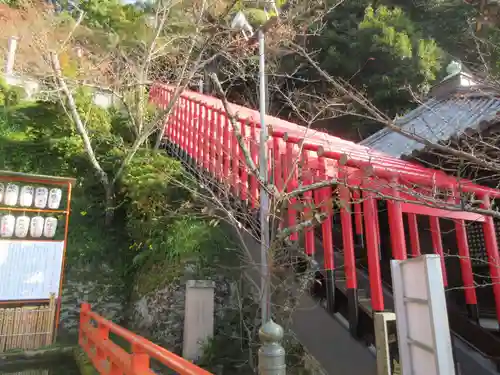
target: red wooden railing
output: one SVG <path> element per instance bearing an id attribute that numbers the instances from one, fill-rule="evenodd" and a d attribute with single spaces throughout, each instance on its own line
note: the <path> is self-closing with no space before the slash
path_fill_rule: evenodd
<path id="1" fill-rule="evenodd" d="M 79 337 L 79 344 L 86 353 L 94 366 L 100 374 L 155 375 L 150 366 L 150 359 L 153 358 L 163 365 L 181 375 L 211 375 L 207 371 L 200 368 L 188 361 L 149 341 L 115 324 L 92 311 L 89 304 L 83 303 L 81 307 Z M 121 347 L 111 340 L 110 333 L 116 335 L 122 343 Z M 130 347 L 129 352 L 123 348 L 123 342 L 127 342 Z"/>
<path id="2" fill-rule="evenodd" d="M 455 204 L 466 194 L 472 194 L 482 203 L 481 208 L 489 208 L 492 199 L 500 198 L 500 191 L 480 186 L 466 180 L 459 180 L 440 171 L 425 168 L 419 165 L 397 159 L 356 144 L 279 119 L 267 115 L 266 120 L 270 134 L 268 142 L 269 157 L 268 172 L 278 190 L 284 193 L 293 191 L 297 186 L 336 179 L 336 183 L 290 199 L 302 202 L 305 212 L 310 211 L 312 202 L 327 214 L 333 215 L 331 203 L 333 195 L 343 197 L 339 209 L 342 247 L 348 290 L 357 289 L 355 257 L 355 245 L 361 241 L 366 250 L 369 273 L 372 309 L 377 312 L 385 309 L 379 252 L 381 244 L 380 226 L 376 203 L 380 201 L 387 203 L 392 258 L 401 259 L 419 255 L 422 250 L 418 217 L 426 217 L 430 224 L 434 252 L 444 258 L 440 223 L 439 218 L 454 220 L 464 297 L 470 311 L 478 310 L 465 223 L 473 221 L 481 222 L 495 302 L 497 317 L 500 321 L 500 260 L 493 218 L 455 209 L 451 211 L 449 204 Z M 234 130 L 220 100 L 193 92 L 183 92 L 166 122 L 165 137 L 182 155 L 195 163 L 198 169 L 208 173 L 221 184 L 226 184 L 233 194 L 252 208 L 258 208 L 258 182 L 245 161 Z M 254 163 L 259 163 L 259 113 L 250 109 L 231 104 L 231 109 L 237 120 L 246 146 Z M 324 268 L 332 273 L 335 267 L 331 216 L 321 226 L 324 255 Z M 150 93 L 150 100 L 161 107 L 166 107 L 172 98 L 174 87 L 154 85 Z M 301 214 L 294 204 L 289 204 L 288 215 L 282 225 L 294 226 Z M 304 230 L 305 253 L 314 256 L 315 251 L 312 230 Z M 404 223 L 405 215 L 408 221 L 409 242 L 407 241 Z M 292 241 L 299 239 L 296 233 L 291 236 Z M 446 193 L 440 197 L 436 192 Z M 443 260 L 443 270 L 447 271 Z"/>

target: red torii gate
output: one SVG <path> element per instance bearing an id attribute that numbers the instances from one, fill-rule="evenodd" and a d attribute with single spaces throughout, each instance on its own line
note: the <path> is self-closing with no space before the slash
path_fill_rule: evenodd
<path id="1" fill-rule="evenodd" d="M 477 221 L 482 223 L 495 302 L 497 318 L 500 322 L 500 261 L 493 217 L 462 211 L 459 204 L 466 194 L 473 194 L 483 203 L 476 209 L 489 210 L 492 199 L 500 198 L 500 191 L 475 184 L 470 181 L 449 176 L 442 172 L 391 157 L 363 146 L 272 117 L 267 115 L 266 120 L 269 127 L 268 149 L 270 154 L 268 170 L 279 193 L 291 193 L 301 183 L 305 185 L 336 179 L 339 194 L 343 202 L 340 209 L 344 262 L 348 290 L 357 289 L 355 257 L 355 240 L 364 237 L 367 251 L 372 307 L 374 311 L 384 311 L 384 303 L 379 253 L 381 239 L 375 202 L 378 198 L 387 202 L 393 259 L 403 260 L 408 256 L 403 217 L 408 216 L 411 256 L 418 256 L 421 252 L 416 214 L 428 216 L 431 228 L 434 253 L 441 255 L 445 287 L 447 282 L 439 218 L 454 220 L 465 300 L 472 318 L 477 319 L 477 302 L 465 225 L 465 221 Z M 218 181 L 227 185 L 235 196 L 253 208 L 258 208 L 258 181 L 246 162 L 234 130 L 220 100 L 194 92 L 185 91 L 179 98 L 166 122 L 165 137 L 196 163 L 197 167 L 206 171 Z M 312 201 L 328 218 L 321 223 L 325 259 L 324 264 L 327 274 L 335 269 L 332 236 L 332 207 L 327 203 L 332 197 L 333 183 L 292 198 L 287 217 L 289 226 L 296 225 L 297 213 L 293 200 L 302 200 L 305 212 L 312 210 Z M 259 113 L 230 103 L 230 110 L 238 123 L 247 149 L 254 164 L 258 165 L 259 133 Z M 156 84 L 150 90 L 150 101 L 166 109 L 176 88 Z M 306 254 L 313 256 L 315 252 L 313 229 L 304 230 Z M 446 196 L 440 198 L 435 191 L 446 192 Z M 299 235 L 295 232 L 290 238 L 297 241 Z M 302 161 L 299 169 L 296 160 Z"/>

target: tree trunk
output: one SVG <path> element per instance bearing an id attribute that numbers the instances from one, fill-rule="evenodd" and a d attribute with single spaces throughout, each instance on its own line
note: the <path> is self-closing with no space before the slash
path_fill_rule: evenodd
<path id="1" fill-rule="evenodd" d="M 109 186 L 105 186 L 105 224 L 108 228 L 112 224 L 114 217 L 114 190 L 113 185 L 107 185 Z"/>

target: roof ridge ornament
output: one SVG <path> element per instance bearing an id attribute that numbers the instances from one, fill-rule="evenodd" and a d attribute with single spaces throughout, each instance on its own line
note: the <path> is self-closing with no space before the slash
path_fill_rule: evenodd
<path id="1" fill-rule="evenodd" d="M 446 71 L 449 75 L 450 76 L 456 75 L 462 72 L 463 68 L 462 63 L 458 61 L 454 60 L 447 65 Z"/>

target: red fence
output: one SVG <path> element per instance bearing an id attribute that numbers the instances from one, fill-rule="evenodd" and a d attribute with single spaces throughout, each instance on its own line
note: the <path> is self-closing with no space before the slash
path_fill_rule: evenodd
<path id="1" fill-rule="evenodd" d="M 443 258 L 444 281 L 447 286 L 447 280 L 440 218 L 446 218 L 454 223 L 464 298 L 472 318 L 477 318 L 477 301 L 465 224 L 469 221 L 481 222 L 495 302 L 497 318 L 500 318 L 500 275 L 498 247 L 493 218 L 461 211 L 460 202 L 473 194 L 479 209 L 488 209 L 492 199 L 500 197 L 498 190 L 483 187 L 466 180 L 458 180 L 441 172 L 400 160 L 347 141 L 275 118 L 267 115 L 270 136 L 268 142 L 269 158 L 268 173 L 277 189 L 282 193 L 291 193 L 298 187 L 331 180 L 331 184 L 305 193 L 288 196 L 288 214 L 283 225 L 292 226 L 299 222 L 299 218 L 317 209 L 330 216 L 321 225 L 324 253 L 324 266 L 327 271 L 334 271 L 334 246 L 332 232 L 332 216 L 336 210 L 340 217 L 342 251 L 348 290 L 357 290 L 355 255 L 356 246 L 360 241 L 366 250 L 370 281 L 371 303 L 374 311 L 385 310 L 380 261 L 381 234 L 377 202 L 384 202 L 387 206 L 392 258 L 399 259 L 421 255 L 421 225 L 418 220 L 424 216 L 430 225 L 432 249 Z M 220 100 L 192 92 L 185 92 L 180 97 L 166 123 L 165 138 L 202 170 L 207 172 L 220 183 L 225 183 L 235 196 L 253 208 L 258 208 L 258 181 L 249 168 L 237 138 L 238 130 L 243 137 L 243 142 L 254 164 L 258 164 L 259 117 L 258 112 L 232 104 L 230 109 L 235 115 L 239 130 L 233 128 Z M 151 89 L 150 98 L 157 105 L 166 107 L 173 95 L 173 87 L 157 85 Z M 309 255 L 315 255 L 314 231 L 309 228 L 304 231 L 305 252 Z M 291 236 L 292 241 L 299 239 L 296 233 Z M 300 203 L 303 210 L 294 203 Z"/>
<path id="2" fill-rule="evenodd" d="M 181 375 L 210 375 L 210 373 L 196 366 L 190 362 L 143 338 L 109 321 L 92 311 L 89 304 L 83 303 L 81 307 L 80 319 L 79 344 L 87 354 L 94 366 L 100 374 L 155 375 L 150 366 L 150 359 L 153 358 L 163 365 Z M 130 347 L 129 352 L 111 340 L 110 333 L 116 335 L 121 342 L 126 342 Z"/>

